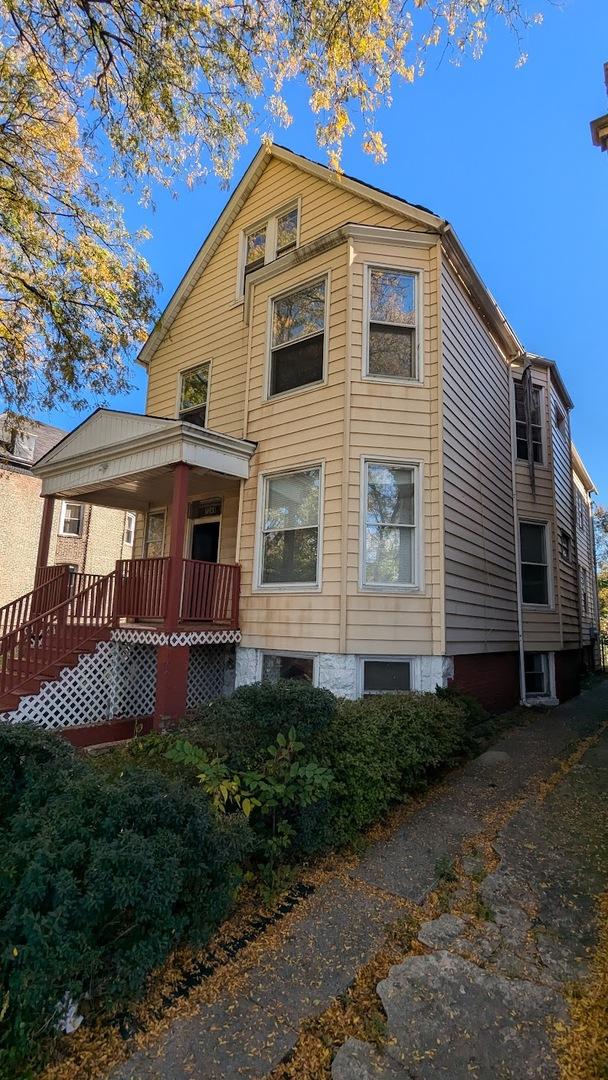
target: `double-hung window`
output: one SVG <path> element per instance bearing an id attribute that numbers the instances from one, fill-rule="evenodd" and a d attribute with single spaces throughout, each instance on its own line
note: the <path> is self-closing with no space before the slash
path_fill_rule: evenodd
<path id="1" fill-rule="evenodd" d="M 577 523 L 579 528 L 584 535 L 586 533 L 587 517 L 587 511 L 585 502 L 581 493 L 577 490 L 576 495 L 576 503 Z"/>
<path id="2" fill-rule="evenodd" d="M 242 258 L 242 274 L 238 289 L 242 296 L 246 279 L 249 274 L 277 258 L 288 253 L 296 248 L 298 240 L 299 218 L 299 208 L 296 204 L 274 214 L 244 233 L 244 254 Z"/>
<path id="3" fill-rule="evenodd" d="M 263 488 L 262 527 L 259 582 L 261 586 L 290 585 L 316 586 L 319 580 L 321 471 L 319 467 L 265 477 Z"/>
<path id="4" fill-rule="evenodd" d="M 132 512 L 127 512 L 125 516 L 124 537 L 124 545 L 132 547 L 134 543 L 136 520 L 136 514 Z"/>
<path id="5" fill-rule="evenodd" d="M 63 502 L 61 507 L 60 526 L 59 530 L 60 534 L 65 536 L 80 537 L 82 532 L 84 508 L 82 504 L 69 502 Z"/>
<path id="6" fill-rule="evenodd" d="M 206 426 L 209 389 L 210 363 L 207 362 L 197 367 L 181 373 L 179 413 L 179 418 L 202 427 Z"/>
<path id="7" fill-rule="evenodd" d="M 417 539 L 417 467 L 410 465 L 374 462 L 365 462 L 364 495 L 363 584 L 368 586 L 409 587 L 417 585 L 416 559 Z"/>
<path id="8" fill-rule="evenodd" d="M 588 575 L 586 567 L 580 565 L 580 577 L 581 601 L 583 614 L 587 615 L 589 612 L 589 596 Z"/>
<path id="9" fill-rule="evenodd" d="M 409 380 L 418 379 L 417 350 L 417 275 L 400 270 L 371 267 L 368 271 L 369 316 L 366 375 L 370 377 Z"/>
<path id="10" fill-rule="evenodd" d="M 268 395 L 272 396 L 304 386 L 320 382 L 324 377 L 326 283 L 324 279 L 296 289 L 272 300 L 270 373 Z"/>
<path id="11" fill-rule="evenodd" d="M 517 459 L 524 460 L 529 460 L 528 429 L 526 414 L 525 387 L 522 381 L 514 381 L 516 432 Z M 542 392 L 540 388 L 532 386 L 530 412 L 532 443 L 532 458 L 535 463 L 543 463 L 542 416 Z"/>
<path id="12" fill-rule="evenodd" d="M 520 523 L 520 530 L 521 570 L 522 584 L 522 603 L 547 606 L 549 602 L 549 585 L 547 543 L 547 528 L 546 524 L 528 523 Z"/>

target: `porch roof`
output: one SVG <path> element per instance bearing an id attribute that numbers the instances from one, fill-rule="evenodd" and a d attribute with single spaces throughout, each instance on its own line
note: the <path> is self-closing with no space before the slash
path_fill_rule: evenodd
<path id="1" fill-rule="evenodd" d="M 97 410 L 38 461 L 31 472 L 42 479 L 42 494 L 127 509 L 147 509 L 150 504 L 161 505 L 164 488 L 169 488 L 173 464 L 184 462 L 203 478 L 205 474 L 245 480 L 249 474 L 249 461 L 256 448 L 256 443 L 215 432 L 181 420 L 103 409 Z"/>

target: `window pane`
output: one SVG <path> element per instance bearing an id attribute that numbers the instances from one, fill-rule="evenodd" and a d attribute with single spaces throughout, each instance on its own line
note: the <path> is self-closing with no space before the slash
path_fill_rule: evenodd
<path id="1" fill-rule="evenodd" d="M 263 541 L 263 555 L 262 584 L 296 583 L 316 584 L 317 574 L 318 529 L 317 527 L 265 533 Z"/>
<path id="2" fill-rule="evenodd" d="M 547 570 L 545 566 L 526 563 L 522 564 L 522 597 L 524 603 L 546 605 L 548 602 Z"/>
<path id="3" fill-rule="evenodd" d="M 325 306 L 325 282 L 317 282 L 274 301 L 273 308 L 273 334 L 272 345 L 275 347 L 324 330 Z"/>
<path id="4" fill-rule="evenodd" d="M 398 661 L 364 661 L 364 693 L 400 692 L 409 691 L 411 686 L 410 671 L 410 662 Z"/>
<path id="5" fill-rule="evenodd" d="M 266 234 L 266 223 L 262 226 L 246 235 L 246 265 L 249 269 L 253 268 L 251 264 L 263 263 L 265 258 Z"/>
<path id="6" fill-rule="evenodd" d="M 368 374 L 373 375 L 401 378 L 415 378 L 415 330 L 405 327 L 371 323 L 369 330 L 368 361 Z"/>
<path id="7" fill-rule="evenodd" d="M 182 374 L 180 411 L 183 411 L 203 405 L 207 402 L 208 393 L 209 371 L 209 364 L 205 364 L 200 367 Z"/>
<path id="8" fill-rule="evenodd" d="M 526 653 L 524 659 L 525 681 L 525 686 L 527 694 L 540 695 L 545 695 L 549 693 L 548 678 L 548 668 L 546 655 L 538 653 Z"/>
<path id="9" fill-rule="evenodd" d="M 367 524 L 388 524 L 413 525 L 415 520 L 414 497 L 414 470 L 409 467 L 390 466 L 381 464 L 368 464 Z"/>
<path id="10" fill-rule="evenodd" d="M 163 553 L 164 523 L 164 512 L 148 514 L 146 529 L 146 557 L 161 557 Z"/>
<path id="11" fill-rule="evenodd" d="M 287 529 L 318 525 L 319 515 L 320 472 L 317 468 L 296 473 L 283 475 L 268 479 L 267 484 L 264 529 Z"/>
<path id="12" fill-rule="evenodd" d="M 313 683 L 313 657 L 299 657 L 264 654 L 262 664 L 262 682 L 275 682 L 279 679 L 294 679 Z"/>
<path id="13" fill-rule="evenodd" d="M 297 239 L 298 213 L 297 207 L 294 208 L 278 218 L 277 223 L 277 255 L 292 247 L 295 247 Z"/>
<path id="14" fill-rule="evenodd" d="M 413 559 L 414 529 L 406 527 L 380 526 L 368 526 L 366 533 L 366 552 L 365 581 L 369 584 L 413 584 Z"/>
<path id="15" fill-rule="evenodd" d="M 397 324 L 402 326 L 415 327 L 415 276 L 401 271 L 378 269 L 372 269 L 370 273 L 370 317 L 371 321 Z"/>
<path id="16" fill-rule="evenodd" d="M 271 371 L 270 394 L 275 395 L 302 386 L 321 381 L 323 377 L 323 362 L 324 336 L 321 334 L 272 352 L 271 361 Z"/>
<path id="17" fill-rule="evenodd" d="M 76 536 L 80 535 L 82 518 L 82 507 L 80 504 L 66 503 L 63 518 L 63 526 L 62 531 L 67 534 Z"/>
<path id="18" fill-rule="evenodd" d="M 522 562 L 539 563 L 543 565 L 546 561 L 545 530 L 545 525 L 525 524 L 520 524 L 521 550 L 521 556 Z"/>

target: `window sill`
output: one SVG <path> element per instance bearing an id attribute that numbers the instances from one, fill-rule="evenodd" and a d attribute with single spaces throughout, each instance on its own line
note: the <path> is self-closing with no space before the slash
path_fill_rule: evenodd
<path id="1" fill-rule="evenodd" d="M 302 394 L 310 391 L 317 390 L 321 387 L 327 385 L 328 380 L 325 378 L 312 383 L 308 383 L 290 390 L 283 391 L 272 395 L 268 395 L 263 398 L 263 404 L 270 404 L 275 401 L 284 399 L 284 398 Z"/>
<path id="2" fill-rule="evenodd" d="M 554 605 L 547 605 L 522 602 L 522 607 L 524 611 L 548 614 L 553 614 L 557 611 Z"/>
<path id="3" fill-rule="evenodd" d="M 527 695 L 525 700 L 526 706 L 537 707 L 555 707 L 559 705 L 559 700 L 555 697 L 548 695 Z"/>
<path id="4" fill-rule="evenodd" d="M 258 594 L 279 593 L 277 594 L 294 593 L 306 593 L 310 594 L 319 593 L 322 587 L 320 583 L 316 584 L 286 583 L 278 584 L 259 584 L 252 589 L 252 593 Z"/>
<path id="5" fill-rule="evenodd" d="M 413 594 L 419 596 L 426 596 L 424 590 L 418 585 L 406 585 L 372 584 L 360 583 L 358 590 L 360 594 L 399 595 L 408 595 Z"/>
<path id="6" fill-rule="evenodd" d="M 424 387 L 424 380 L 420 378 L 394 377 L 390 376 L 374 375 L 365 372 L 362 376 L 362 382 L 375 383 L 386 385 L 392 385 L 415 386 Z"/>

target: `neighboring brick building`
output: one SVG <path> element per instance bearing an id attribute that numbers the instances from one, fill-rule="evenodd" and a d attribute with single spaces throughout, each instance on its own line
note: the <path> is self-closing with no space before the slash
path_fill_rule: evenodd
<path id="1" fill-rule="evenodd" d="M 32 475 L 32 466 L 67 434 L 64 430 L 32 421 L 21 435 L 15 435 L 7 425 L 4 413 L 0 415 L 0 607 L 33 588 L 42 510 L 41 481 Z M 113 569 L 117 559 L 132 557 L 134 515 L 119 510 L 57 500 L 55 509 L 49 557 L 49 564 L 68 563 L 81 572 L 106 574 Z"/>

